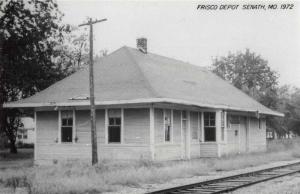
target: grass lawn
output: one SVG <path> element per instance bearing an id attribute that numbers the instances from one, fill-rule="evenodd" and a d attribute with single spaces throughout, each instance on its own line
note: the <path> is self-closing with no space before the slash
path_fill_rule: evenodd
<path id="1" fill-rule="evenodd" d="M 0 185 L 7 187 L 21 187 L 26 186 L 33 194 L 60 193 L 66 193 L 70 194 L 83 193 L 98 193 L 112 191 L 116 191 L 123 187 L 135 187 L 139 188 L 143 184 L 147 184 L 164 183 L 177 178 L 186 178 L 196 176 L 206 175 L 210 172 L 235 170 L 267 163 L 274 161 L 290 160 L 300 158 L 300 139 L 290 141 L 273 142 L 268 145 L 268 151 L 263 153 L 256 153 L 207 159 L 195 159 L 188 161 L 179 161 L 153 162 L 145 160 L 135 161 L 107 161 L 109 160 L 100 161 L 98 165 L 92 166 L 86 163 L 76 162 L 70 162 L 60 163 L 50 166 L 30 166 L 0 169 Z M 0 153 L 0 157 L 9 162 L 12 156 L 4 156 Z M 24 160 L 28 160 L 24 152 Z M 22 161 L 21 158 L 16 160 Z"/>

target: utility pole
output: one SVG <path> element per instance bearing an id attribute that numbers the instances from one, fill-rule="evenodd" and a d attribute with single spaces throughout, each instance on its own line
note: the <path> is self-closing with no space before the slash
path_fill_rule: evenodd
<path id="1" fill-rule="evenodd" d="M 94 24 L 106 21 L 108 19 L 104 19 L 92 21 L 91 17 L 88 22 L 83 24 L 80 24 L 79 27 L 83 26 L 87 26 L 86 25 L 90 27 L 90 51 L 89 55 L 90 59 L 89 64 L 89 76 L 90 96 L 90 109 L 91 129 L 91 135 L 92 153 L 92 165 L 97 164 L 98 162 L 97 145 L 97 141 L 96 122 L 95 101 L 94 92 L 94 85 L 93 66 L 93 24 Z"/>

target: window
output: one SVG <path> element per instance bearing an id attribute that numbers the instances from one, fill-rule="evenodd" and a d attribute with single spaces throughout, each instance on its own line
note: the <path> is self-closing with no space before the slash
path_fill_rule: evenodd
<path id="1" fill-rule="evenodd" d="M 121 110 L 119 109 L 112 109 L 108 110 L 108 143 L 121 143 Z"/>
<path id="2" fill-rule="evenodd" d="M 225 134 L 225 113 L 223 110 L 221 113 L 221 141 L 224 141 L 225 137 L 224 138 Z"/>
<path id="3" fill-rule="evenodd" d="M 61 111 L 61 142 L 72 142 L 73 128 L 73 111 Z"/>
<path id="4" fill-rule="evenodd" d="M 216 134 L 215 117 L 215 112 L 204 112 L 204 140 L 207 141 L 216 141 Z"/>
<path id="5" fill-rule="evenodd" d="M 261 129 L 261 119 L 258 119 L 259 129 Z"/>
<path id="6" fill-rule="evenodd" d="M 164 110 L 164 126 L 165 138 L 165 142 L 170 142 L 171 140 L 171 129 L 172 123 L 171 114 L 171 110 Z"/>

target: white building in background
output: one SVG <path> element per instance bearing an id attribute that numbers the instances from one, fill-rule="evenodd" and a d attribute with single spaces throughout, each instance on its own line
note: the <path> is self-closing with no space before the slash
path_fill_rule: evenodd
<path id="1" fill-rule="evenodd" d="M 17 132 L 17 143 L 21 142 L 22 143 L 30 144 L 34 143 L 35 137 L 35 133 L 34 128 L 35 124 L 34 123 L 34 119 L 30 117 L 22 117 L 21 120 L 22 124 L 23 122 L 23 127 L 20 127 Z"/>

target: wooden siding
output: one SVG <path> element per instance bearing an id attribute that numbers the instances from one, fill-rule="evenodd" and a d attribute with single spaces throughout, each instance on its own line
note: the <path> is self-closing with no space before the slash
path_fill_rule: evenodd
<path id="1" fill-rule="evenodd" d="M 245 153 L 247 150 L 247 133 L 246 135 L 247 131 L 247 122 L 246 117 L 242 116 L 240 118 L 240 124 L 239 139 L 240 137 L 239 142 L 239 152 L 241 153 Z"/>
<path id="2" fill-rule="evenodd" d="M 47 144 L 51 143 L 55 143 L 58 137 L 58 112 L 54 111 L 47 111 L 43 112 L 37 112 L 37 119 L 36 123 L 37 127 L 36 134 L 38 147 L 41 143 L 42 144 L 48 143 Z M 36 154 L 39 155 L 39 153 Z"/>
<path id="3" fill-rule="evenodd" d="M 37 163 L 42 163 L 46 161 L 50 162 L 56 160 L 67 160 L 78 159 L 83 160 L 90 161 L 91 157 L 91 146 L 89 145 L 78 144 L 68 143 L 63 143 L 59 144 L 55 143 L 52 143 L 48 144 L 38 144 L 37 147 Z"/>
<path id="4" fill-rule="evenodd" d="M 266 150 L 266 120 L 264 119 L 262 119 L 261 124 L 261 129 L 259 129 L 259 126 L 258 119 L 254 118 L 251 118 L 250 122 L 249 141 L 249 151 L 251 152 L 262 151 Z"/>
<path id="5" fill-rule="evenodd" d="M 98 155 L 100 159 L 104 159 L 115 160 L 113 159 L 120 160 L 124 159 L 128 160 L 132 159 L 134 160 L 145 159 L 149 159 L 151 158 L 150 149 L 149 145 L 143 145 L 135 144 L 129 145 L 131 144 L 114 144 L 116 145 L 110 144 L 101 144 L 99 147 L 98 151 Z"/>
<path id="6" fill-rule="evenodd" d="M 239 138 L 237 134 L 236 136 L 236 130 L 238 133 L 239 129 L 239 124 L 231 124 L 231 126 L 232 127 L 228 128 L 227 133 L 227 139 L 226 154 L 235 154 L 239 153 Z"/>
<path id="7" fill-rule="evenodd" d="M 125 143 L 136 144 L 149 144 L 149 143 L 150 137 L 149 139 L 150 122 L 149 109 L 124 109 L 124 141 Z"/>
<path id="8" fill-rule="evenodd" d="M 200 150 L 201 152 L 200 147 L 201 146 L 200 143 L 192 143 L 191 146 L 191 158 L 199 158 L 200 156 Z"/>
<path id="9" fill-rule="evenodd" d="M 156 108 L 154 112 L 155 114 L 155 160 L 164 160 L 181 159 L 182 154 L 181 135 L 181 111 L 177 110 L 173 110 L 173 114 L 172 137 L 173 141 L 171 142 L 165 142 L 164 139 L 164 128 L 163 123 L 164 125 L 163 116 L 163 109 L 158 109 Z"/>
<path id="10" fill-rule="evenodd" d="M 91 132 L 90 124 L 90 120 L 88 116 L 86 115 L 89 115 L 90 111 L 86 110 L 81 110 L 79 111 L 75 111 L 76 123 L 76 135 L 78 139 L 77 143 L 82 144 L 90 144 L 91 142 L 91 135 L 90 130 Z M 96 124 L 96 126 L 98 130 L 98 126 Z"/>
<path id="11" fill-rule="evenodd" d="M 89 116 L 90 114 L 88 110 L 76 110 L 75 114 L 76 118 L 76 135 L 79 141 L 72 143 L 57 143 L 56 141 L 58 137 L 58 111 L 47 111 L 37 112 L 37 134 L 36 157 L 36 163 L 53 163 L 54 160 L 63 160 L 82 159 L 89 162 L 91 158 L 90 131 L 90 121 Z M 96 121 L 98 142 L 98 155 L 100 159 L 135 159 L 150 158 L 149 133 L 149 109 L 142 108 L 140 109 L 124 109 L 124 144 L 112 145 L 114 144 L 105 144 L 105 124 L 104 122 L 105 110 L 97 110 L 96 115 Z"/>
<path id="12" fill-rule="evenodd" d="M 200 156 L 203 157 L 217 157 L 218 155 L 218 144 L 216 143 L 201 143 L 200 146 Z"/>
<path id="13" fill-rule="evenodd" d="M 190 112 L 190 121 L 191 139 L 190 154 L 191 158 L 199 158 L 200 156 L 200 147 L 199 136 L 200 138 L 199 129 L 199 124 L 200 124 L 198 120 L 199 119 L 198 114 L 198 112 Z M 194 139 L 193 136 L 197 135 L 197 139 Z"/>
<path id="14" fill-rule="evenodd" d="M 105 142 L 105 110 L 103 109 L 99 109 L 101 110 L 96 110 L 96 119 L 97 135 L 97 143 L 100 144 L 104 144 Z M 89 114 L 89 112 L 86 117 L 88 117 L 85 119 L 90 120 Z M 90 124 L 89 126 L 89 132 L 90 130 Z"/>
<path id="15" fill-rule="evenodd" d="M 221 146 L 221 153 L 222 155 L 229 154 L 244 153 L 248 151 L 253 152 L 260 151 L 264 151 L 266 148 L 266 123 L 265 119 L 261 119 L 261 124 L 262 128 L 260 129 L 259 130 L 258 119 L 253 117 L 249 118 L 250 120 L 249 126 L 248 127 L 248 122 L 246 117 L 244 116 L 240 116 L 240 124 L 230 124 L 231 127 L 227 129 L 227 144 Z M 238 132 L 238 136 L 235 135 L 235 130 L 239 131 Z"/>
<path id="16" fill-rule="evenodd" d="M 181 144 L 176 144 L 166 143 L 168 144 L 160 145 L 156 145 L 155 148 L 155 159 L 158 160 L 172 160 L 181 159 Z"/>
<path id="17" fill-rule="evenodd" d="M 228 144 L 224 143 L 219 143 L 219 148 L 220 156 L 224 156 L 228 154 L 228 150 L 227 147 L 228 149 Z"/>
<path id="18" fill-rule="evenodd" d="M 154 123 L 155 129 L 155 142 L 156 144 L 160 143 L 164 143 L 164 128 L 163 124 L 164 126 L 163 113 L 163 109 L 159 109 L 155 108 L 154 111 L 154 119 L 155 125 Z"/>
<path id="19" fill-rule="evenodd" d="M 247 140 L 247 122 L 246 117 L 242 116 L 240 116 L 239 119 L 239 124 L 230 124 L 230 128 L 228 128 L 227 133 L 227 146 L 226 151 L 223 149 L 221 149 L 227 153 L 225 154 L 231 154 L 244 153 L 248 150 L 246 148 Z"/>
<path id="20" fill-rule="evenodd" d="M 78 159 L 78 158 L 83 159 L 90 159 L 90 155 L 91 151 L 90 145 L 75 143 L 56 143 L 56 139 L 58 138 L 58 111 L 45 111 L 43 112 L 37 112 L 37 124 L 36 122 L 37 128 L 37 145 L 35 146 L 36 152 L 36 163 L 45 163 L 45 161 L 50 162 L 57 159 L 57 160 Z"/>

